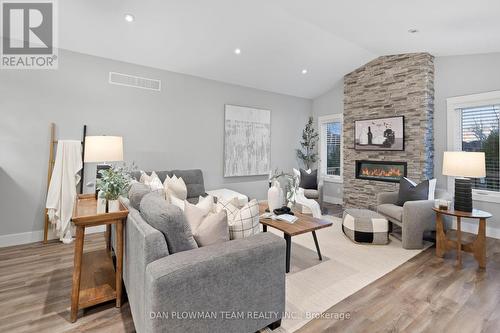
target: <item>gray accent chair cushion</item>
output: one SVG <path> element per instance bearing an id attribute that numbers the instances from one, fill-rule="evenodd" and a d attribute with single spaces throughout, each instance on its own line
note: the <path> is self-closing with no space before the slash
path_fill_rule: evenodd
<path id="1" fill-rule="evenodd" d="M 154 228 L 162 232 L 166 239 L 169 253 L 171 254 L 194 249 L 198 247 L 193 235 L 190 227 L 182 211 L 179 207 L 169 204 L 161 196 L 156 193 L 150 193 L 143 198 L 140 204 L 140 212 L 144 219 Z"/>
<path id="2" fill-rule="evenodd" d="M 377 211 L 380 213 L 392 218 L 400 222 L 402 221 L 403 213 L 403 207 L 397 205 L 391 204 L 382 204 L 377 207 Z"/>
<path id="3" fill-rule="evenodd" d="M 319 191 L 315 189 L 304 189 L 304 196 L 309 199 L 319 199 Z"/>

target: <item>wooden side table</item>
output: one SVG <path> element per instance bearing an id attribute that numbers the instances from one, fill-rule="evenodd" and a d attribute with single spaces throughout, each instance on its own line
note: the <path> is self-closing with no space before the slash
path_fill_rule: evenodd
<path id="1" fill-rule="evenodd" d="M 445 252 L 450 249 L 456 249 L 457 253 L 457 263 L 458 267 L 461 267 L 462 261 L 462 251 L 472 253 L 478 262 L 480 268 L 486 268 L 486 219 L 492 217 L 492 214 L 484 211 L 474 209 L 472 212 L 467 212 L 457 211 L 453 209 L 443 210 L 436 208 L 432 208 L 436 213 L 436 256 L 443 257 Z M 470 243 L 462 243 L 461 226 L 461 218 L 479 219 L 478 233 L 476 239 Z M 444 231 L 443 215 L 446 215 L 456 217 L 457 225 L 457 240 L 448 239 Z"/>
<path id="2" fill-rule="evenodd" d="M 88 307 L 105 302 L 116 299 L 116 307 L 121 307 L 122 291 L 123 230 L 123 224 L 128 214 L 128 210 L 120 203 L 120 211 L 116 212 L 97 214 L 97 201 L 94 194 L 88 195 L 78 195 L 72 216 L 72 220 L 76 228 L 76 233 L 71 302 L 71 322 L 76 322 L 79 309 Z M 85 228 L 106 224 L 106 249 L 83 253 Z M 111 224 L 116 224 L 116 272 L 111 257 Z"/>

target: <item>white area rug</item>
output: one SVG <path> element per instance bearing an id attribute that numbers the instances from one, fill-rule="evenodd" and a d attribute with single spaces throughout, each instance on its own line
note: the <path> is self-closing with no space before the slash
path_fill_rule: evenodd
<path id="1" fill-rule="evenodd" d="M 292 237 L 291 262 L 291 269 L 286 278 L 286 311 L 293 314 L 293 318 L 283 319 L 281 329 L 277 332 L 294 332 L 312 319 L 307 313 L 322 313 L 337 303 L 388 273 L 418 254 L 424 250 L 406 250 L 402 248 L 400 241 L 392 237 L 389 245 L 358 245 L 349 240 L 343 233 L 341 229 L 341 218 L 325 216 L 323 217 L 334 222 L 333 227 L 322 229 L 316 232 L 323 257 L 323 261 L 319 261 L 311 233 Z M 268 228 L 269 231 L 281 236 L 280 232 L 272 228 Z M 428 243 L 426 248 L 432 244 Z"/>

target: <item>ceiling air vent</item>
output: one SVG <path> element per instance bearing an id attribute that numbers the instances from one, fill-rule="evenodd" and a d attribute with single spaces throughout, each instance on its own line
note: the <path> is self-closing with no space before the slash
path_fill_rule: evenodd
<path id="1" fill-rule="evenodd" d="M 161 91 L 161 80 L 152 79 L 125 74 L 114 72 L 109 72 L 109 83 L 112 84 L 118 85 L 138 88 L 143 89 L 157 91 Z"/>

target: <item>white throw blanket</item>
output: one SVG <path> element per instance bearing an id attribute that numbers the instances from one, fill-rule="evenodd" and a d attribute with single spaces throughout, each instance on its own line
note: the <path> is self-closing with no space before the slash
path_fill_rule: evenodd
<path id="1" fill-rule="evenodd" d="M 297 203 L 310 209 L 312 214 L 314 218 L 322 218 L 322 215 L 320 206 L 316 200 L 305 198 L 304 189 L 299 187 L 295 199 L 296 203 Z"/>
<path id="2" fill-rule="evenodd" d="M 82 169 L 81 142 L 74 140 L 60 140 L 58 143 L 55 162 L 47 196 L 46 208 L 48 209 L 49 220 L 55 225 L 59 238 L 62 242 L 67 244 L 72 242 L 72 237 L 71 218 L 75 201 L 77 194 L 76 187 L 80 180 L 80 175 L 77 173 Z"/>

